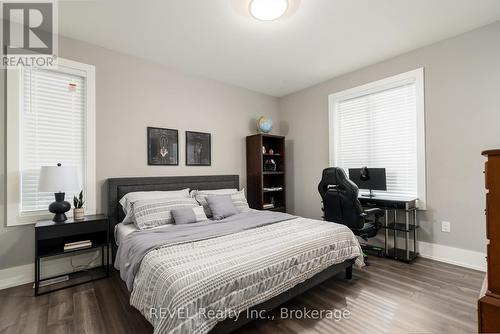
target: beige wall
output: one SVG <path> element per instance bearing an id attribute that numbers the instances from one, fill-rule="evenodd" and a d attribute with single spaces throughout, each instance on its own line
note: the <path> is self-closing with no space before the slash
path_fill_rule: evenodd
<path id="1" fill-rule="evenodd" d="M 420 67 L 425 67 L 427 189 L 428 210 L 421 215 L 422 228 L 420 232 L 420 240 L 476 251 L 485 251 L 485 241 L 483 159 L 480 155 L 481 150 L 500 147 L 500 22 L 466 34 L 435 44 L 342 76 L 290 95 L 280 99 L 281 133 L 287 136 L 289 157 L 288 191 L 290 208 L 295 214 L 317 218 L 321 216 L 319 196 L 316 187 L 320 179 L 322 169 L 328 166 L 328 95 L 340 91 Z M 441 220 L 451 221 L 451 233 L 441 233 Z"/>
<path id="2" fill-rule="evenodd" d="M 255 117 L 262 114 L 277 120 L 278 100 L 274 97 L 184 74 L 139 59 L 65 38 L 58 44 L 61 57 L 96 65 L 96 114 L 97 212 L 104 212 L 106 197 L 105 180 L 111 177 L 221 174 L 239 174 L 241 185 L 245 186 L 245 136 L 255 132 Z M 5 193 L 4 189 L 5 143 L 5 72 L 0 70 L 0 97 L 2 101 L 0 123 L 0 136 L 2 140 L 0 154 L 0 269 L 33 262 L 34 229 L 32 225 L 19 227 L 5 227 Z M 146 126 L 168 127 L 179 130 L 180 149 L 179 166 L 147 166 L 146 145 Z M 184 130 L 192 130 L 212 133 L 212 167 L 186 167 L 184 155 Z"/>

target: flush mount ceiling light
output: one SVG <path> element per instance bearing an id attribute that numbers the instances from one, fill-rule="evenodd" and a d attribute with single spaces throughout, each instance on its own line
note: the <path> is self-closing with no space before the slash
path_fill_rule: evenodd
<path id="1" fill-rule="evenodd" d="M 279 18 L 287 11 L 288 7 L 288 0 L 252 0 L 249 8 L 251 15 L 255 18 L 259 20 L 268 21 L 275 20 Z"/>

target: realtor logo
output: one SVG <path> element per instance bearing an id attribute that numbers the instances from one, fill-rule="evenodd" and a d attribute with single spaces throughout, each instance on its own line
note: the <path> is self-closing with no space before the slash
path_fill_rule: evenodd
<path id="1" fill-rule="evenodd" d="M 5 66 L 47 66 L 49 61 L 52 60 L 56 44 L 55 31 L 55 24 L 54 9 L 55 3 L 48 1 L 43 2 L 2 2 L 2 47 L 3 55 L 2 64 Z"/>

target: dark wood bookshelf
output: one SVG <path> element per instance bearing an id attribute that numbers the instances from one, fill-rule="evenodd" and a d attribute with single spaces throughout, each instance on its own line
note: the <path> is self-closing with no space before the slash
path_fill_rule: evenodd
<path id="1" fill-rule="evenodd" d="M 247 192 L 248 202 L 251 208 L 261 210 L 266 210 L 286 212 L 286 188 L 285 137 L 283 136 L 264 134 L 257 134 L 246 137 L 247 181 Z M 277 168 L 274 170 L 265 170 L 266 161 L 273 159 Z M 264 204 L 270 204 L 275 203 L 273 208 L 264 209 Z M 276 188 L 281 186 L 282 190 L 265 190 L 265 188 Z M 267 150 L 263 154 L 263 146 Z M 272 148 L 273 154 L 268 153 Z"/>

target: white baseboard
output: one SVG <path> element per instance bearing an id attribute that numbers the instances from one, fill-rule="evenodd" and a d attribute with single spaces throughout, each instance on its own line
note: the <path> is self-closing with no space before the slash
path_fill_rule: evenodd
<path id="1" fill-rule="evenodd" d="M 0 290 L 32 282 L 34 281 L 34 264 L 26 264 L 28 265 L 23 265 L 4 269 L 0 270 Z"/>
<path id="2" fill-rule="evenodd" d="M 3 269 L 0 270 L 0 290 L 20 285 L 34 282 L 34 263 L 24 265 Z M 73 271 L 69 257 L 59 258 L 48 261 L 44 261 L 42 265 L 41 276 L 42 278 L 52 276 L 60 275 L 65 273 L 69 273 Z M 85 265 L 90 263 L 90 267 L 95 267 L 101 264 L 100 250 L 96 250 L 95 252 L 86 253 L 72 256 L 74 265 Z M 90 262 L 97 254 L 99 255 L 95 261 Z"/>
<path id="3" fill-rule="evenodd" d="M 417 241 L 417 250 L 420 257 L 434 260 L 459 266 L 485 272 L 487 267 L 486 258 L 486 254 L 481 252 L 474 251 L 438 244 L 421 241 Z M 372 243 L 382 247 L 384 246 L 384 240 L 382 234 L 370 240 L 370 243 Z M 404 245 L 404 238 L 397 238 L 398 245 Z"/>
<path id="4" fill-rule="evenodd" d="M 430 259 L 455 265 L 485 272 L 487 267 L 486 258 L 486 254 L 481 252 L 474 251 L 447 246 L 433 243 L 419 241 L 418 244 L 418 250 L 421 257 Z"/>

